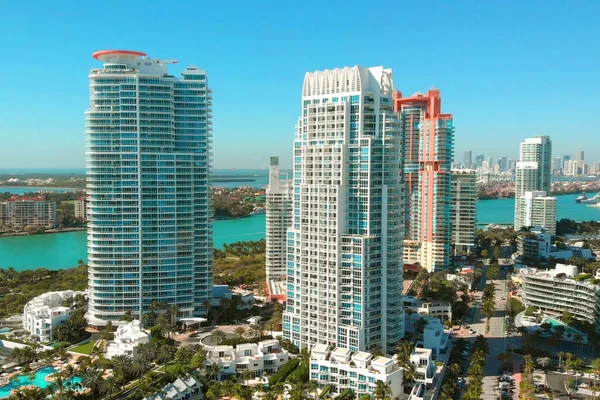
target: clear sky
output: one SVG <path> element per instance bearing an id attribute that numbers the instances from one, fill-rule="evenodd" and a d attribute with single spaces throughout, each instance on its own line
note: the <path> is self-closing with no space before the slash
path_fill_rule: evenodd
<path id="1" fill-rule="evenodd" d="M 453 113 L 456 127 L 456 161 L 462 161 L 464 149 L 472 149 L 474 154 L 517 157 L 519 142 L 525 137 L 540 134 L 552 135 L 554 155 L 571 154 L 585 148 L 587 160 L 600 159 L 598 117 L 600 106 L 600 42 L 600 1 L 479 1 L 431 1 L 425 2 L 344 0 L 262 1 L 48 1 L 4 1 L 0 13 L 0 48 L 4 57 L 0 69 L 0 168 L 51 168 L 84 167 L 84 112 L 89 103 L 88 70 L 101 64 L 90 56 L 93 51 L 104 49 L 126 49 L 143 51 L 152 57 L 180 60 L 172 70 L 177 73 L 188 64 L 207 69 L 213 92 L 214 163 L 215 168 L 267 168 L 269 155 L 280 155 L 283 166 L 290 166 L 294 126 L 300 113 L 302 80 L 305 72 L 358 64 L 393 68 L 395 86 L 407 95 L 436 86 L 442 90 L 444 112 Z"/>

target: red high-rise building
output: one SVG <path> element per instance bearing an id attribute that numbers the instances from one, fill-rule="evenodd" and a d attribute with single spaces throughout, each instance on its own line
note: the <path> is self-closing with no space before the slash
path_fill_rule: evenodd
<path id="1" fill-rule="evenodd" d="M 402 115 L 404 138 L 404 176 L 406 188 L 406 232 L 404 252 L 404 263 L 413 263 L 417 262 L 430 271 L 441 270 L 449 265 L 452 239 L 450 214 L 451 196 L 451 166 L 453 159 L 454 131 L 452 114 L 442 114 L 440 91 L 432 88 L 426 95 L 417 93 L 410 97 L 403 97 L 401 92 L 394 93 L 394 109 Z"/>

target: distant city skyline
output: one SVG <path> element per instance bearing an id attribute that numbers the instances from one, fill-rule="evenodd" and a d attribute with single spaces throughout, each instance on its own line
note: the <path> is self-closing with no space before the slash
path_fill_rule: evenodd
<path id="1" fill-rule="evenodd" d="M 336 0 L 325 3 L 309 0 L 301 4 L 276 2 L 242 3 L 232 7 L 224 3 L 184 5 L 185 11 L 150 0 L 141 8 L 134 2 L 114 3 L 119 10 L 119 20 L 137 25 L 136 35 L 124 35 L 121 29 L 107 29 L 107 21 L 116 21 L 110 0 L 102 8 L 92 3 L 70 4 L 7 2 L 0 17 L 0 32 L 6 39 L 2 50 L 11 57 L 3 64 L 0 130 L 0 168 L 84 168 L 84 122 L 81 116 L 88 100 L 87 71 L 96 66 L 89 55 L 98 48 L 142 50 L 150 56 L 177 58 L 181 64 L 173 65 L 173 74 L 178 77 L 184 66 L 195 63 L 210 71 L 215 94 L 214 137 L 214 168 L 264 168 L 264 159 L 278 153 L 282 169 L 291 167 L 294 129 L 290 122 L 297 118 L 299 84 L 305 72 L 349 65 L 385 65 L 397 71 L 396 84 L 406 97 L 433 86 L 444 89 L 444 107 L 456 114 L 456 155 L 469 148 L 476 154 L 517 159 L 515 150 L 523 139 L 534 135 L 551 135 L 557 155 L 573 154 L 595 140 L 597 133 L 589 124 L 600 104 L 597 94 L 600 82 L 594 73 L 600 54 L 590 51 L 600 30 L 595 20 L 600 3 L 532 2 L 439 3 L 432 9 L 428 4 L 385 2 L 372 7 L 357 8 Z M 377 40 L 347 21 L 380 21 L 383 10 L 392 17 L 389 24 L 377 24 L 380 38 L 393 38 L 398 28 L 420 31 L 419 45 L 411 49 L 410 59 L 403 50 L 391 52 L 386 40 Z M 600 150 L 586 149 L 586 160 L 600 160 Z M 333 35 L 342 39 L 334 46 L 322 39 Z M 559 101 L 577 94 L 579 102 Z M 432 54 L 436 54 L 436 63 L 424 62 Z M 306 30 L 306 20 L 311 21 L 312 29 Z M 198 24 L 197 15 L 202 14 L 202 24 Z"/>

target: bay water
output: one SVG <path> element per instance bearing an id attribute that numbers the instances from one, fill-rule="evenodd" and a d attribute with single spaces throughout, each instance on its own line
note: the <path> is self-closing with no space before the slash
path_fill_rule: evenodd
<path id="1" fill-rule="evenodd" d="M 74 232 L 0 238 L 0 268 L 14 267 L 18 271 L 43 267 L 50 269 L 62 269 L 76 266 L 78 260 L 86 260 L 87 254 L 87 233 L 83 231 Z M 215 221 L 213 229 L 215 247 L 220 248 L 226 243 L 257 240 L 265 238 L 265 214 L 259 214 L 245 218 Z M 499 199 L 495 200 L 483 200 L 478 202 L 478 223 L 480 227 L 493 223 L 504 224 L 512 224 L 514 212 L 514 199 Z M 558 219 L 569 218 L 577 221 L 600 220 L 600 209 L 586 206 L 575 202 L 578 194 L 557 196 L 557 205 Z"/>

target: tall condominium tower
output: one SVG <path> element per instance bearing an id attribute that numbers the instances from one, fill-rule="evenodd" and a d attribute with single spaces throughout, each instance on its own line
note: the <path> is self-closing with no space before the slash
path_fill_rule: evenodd
<path id="1" fill-rule="evenodd" d="M 212 299 L 212 234 L 209 183 L 211 128 L 211 91 L 207 88 L 207 73 L 195 67 L 187 67 L 179 78 L 170 75 L 166 66 L 177 61 L 147 58 L 145 53 L 119 50 L 94 52 L 93 57 L 104 64 L 90 71 L 90 110 L 86 112 L 87 189 L 89 205 L 88 240 L 89 280 L 89 301 L 88 322 L 95 326 L 103 326 L 109 321 L 117 325 L 124 312 L 131 311 L 137 319 L 150 310 L 153 301 L 177 305 L 179 318 L 205 315 L 204 302 Z"/>
<path id="2" fill-rule="evenodd" d="M 403 120 L 404 148 L 404 174 L 407 196 L 405 213 L 407 230 L 405 239 L 404 262 L 417 262 L 431 272 L 448 267 L 451 248 L 451 226 L 450 215 L 451 193 L 451 167 L 453 159 L 454 131 L 452 114 L 442 114 L 440 91 L 434 88 L 425 95 L 418 93 L 405 99 L 399 91 L 394 94 L 394 102 L 395 110 L 401 113 Z"/>
<path id="3" fill-rule="evenodd" d="M 463 163 L 465 168 L 468 169 L 472 168 L 472 151 L 470 150 L 466 150 L 464 153 L 464 163 Z"/>
<path id="4" fill-rule="evenodd" d="M 476 174 L 475 170 L 469 169 L 457 169 L 452 171 L 452 200 L 450 214 L 451 212 L 452 230 L 452 242 L 457 253 L 469 252 L 475 243 L 476 211 L 478 192 Z"/>
<path id="5" fill-rule="evenodd" d="M 549 136 L 537 136 L 539 137 L 528 138 L 520 144 L 520 159 L 517 163 L 516 174 L 515 199 L 515 221 L 514 226 L 515 230 L 519 230 L 522 226 L 518 216 L 523 214 L 522 210 L 525 206 L 522 196 L 529 191 L 543 191 L 550 194 L 551 180 L 552 146 L 551 141 Z"/>
<path id="6" fill-rule="evenodd" d="M 276 281 L 285 281 L 286 277 L 287 263 L 287 229 L 291 225 L 292 209 L 292 181 L 288 179 L 281 179 L 279 165 L 279 157 L 270 157 L 269 184 L 266 193 L 266 270 L 267 282 Z"/>
<path id="7" fill-rule="evenodd" d="M 292 225 L 288 231 L 287 306 L 283 316 L 284 337 L 303 349 L 318 343 L 344 347 L 354 351 L 381 349 L 391 355 L 397 342 L 404 334 L 404 315 L 402 301 L 403 182 L 401 178 L 402 146 L 398 114 L 393 111 L 393 93 L 392 71 L 381 67 L 366 68 L 355 66 L 306 74 L 303 85 L 301 114 L 294 143 L 294 197 Z"/>
<path id="8" fill-rule="evenodd" d="M 526 191 L 519 199 L 521 206 L 519 209 L 519 214 L 515 215 L 515 229 L 519 229 L 523 227 L 541 226 L 545 228 L 547 232 L 553 235 L 556 234 L 556 197 L 547 196 L 545 191 Z"/>

